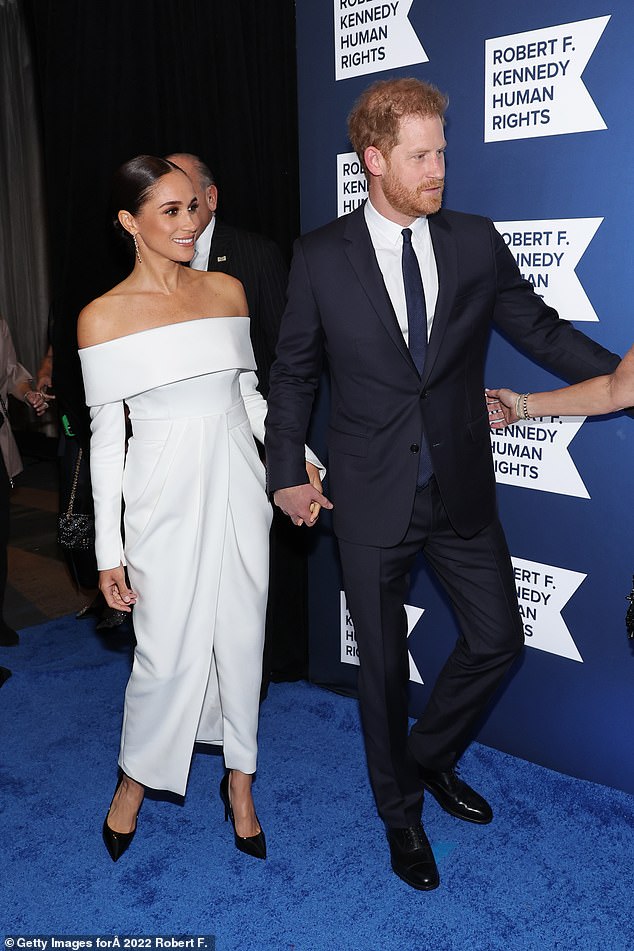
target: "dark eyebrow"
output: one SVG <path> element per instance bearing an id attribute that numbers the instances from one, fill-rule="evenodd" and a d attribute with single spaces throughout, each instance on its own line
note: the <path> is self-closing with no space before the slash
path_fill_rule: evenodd
<path id="1" fill-rule="evenodd" d="M 182 204 L 182 202 L 178 200 L 168 200 L 160 205 L 159 208 L 170 206 L 178 206 Z M 190 205 L 197 201 L 195 194 L 188 203 Z"/>

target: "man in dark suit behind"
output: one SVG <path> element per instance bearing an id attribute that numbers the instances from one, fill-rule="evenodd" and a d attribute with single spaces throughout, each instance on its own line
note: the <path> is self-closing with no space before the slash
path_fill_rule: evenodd
<path id="1" fill-rule="evenodd" d="M 377 82 L 361 95 L 349 118 L 349 136 L 368 178 L 369 198 L 363 207 L 297 240 L 291 269 L 287 305 L 271 375 L 266 443 L 269 486 L 277 505 L 297 524 L 315 524 L 315 504 L 330 507 L 330 501 L 306 483 L 303 444 L 324 355 L 328 361 L 332 394 L 328 443 L 330 489 L 348 606 L 355 626 L 360 662 L 358 689 L 369 771 L 378 810 L 386 825 L 393 871 L 412 887 L 428 891 L 440 883 L 435 861 L 420 821 L 423 789 L 427 789 L 450 815 L 480 824 L 491 822 L 493 812 L 486 800 L 457 776 L 456 765 L 484 709 L 524 644 L 510 556 L 497 514 L 489 426 L 500 418 L 495 404 L 486 404 L 483 364 L 493 324 L 535 359 L 574 382 L 614 370 L 619 359 L 581 334 L 536 295 L 489 219 L 440 209 L 444 182 L 444 97 L 432 86 L 412 78 Z M 408 735 L 407 693 L 409 674 L 405 603 L 413 561 L 421 550 L 446 590 L 459 620 L 461 634 L 435 684 L 425 710 Z"/>
<path id="2" fill-rule="evenodd" d="M 239 279 L 244 287 L 250 314 L 250 332 L 257 368 L 260 392 L 267 398 L 270 370 L 274 357 L 281 319 L 285 305 L 288 269 L 281 252 L 275 242 L 264 236 L 236 228 L 217 218 L 218 190 L 213 173 L 198 156 L 187 153 L 175 153 L 165 156 L 184 170 L 192 182 L 199 206 L 200 229 L 196 241 L 196 252 L 190 266 L 200 270 L 220 271 Z M 295 532 L 279 511 L 275 511 L 270 538 L 271 556 L 263 668 L 262 696 L 266 695 L 270 679 L 276 681 L 295 680 L 308 677 L 307 567 L 306 540 Z"/>

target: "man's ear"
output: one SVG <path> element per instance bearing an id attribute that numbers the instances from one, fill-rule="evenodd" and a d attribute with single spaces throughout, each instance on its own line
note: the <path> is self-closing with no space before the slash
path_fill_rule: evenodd
<path id="1" fill-rule="evenodd" d="M 218 197 L 218 191 L 216 185 L 211 184 L 207 188 L 205 192 L 205 198 L 208 206 L 211 212 L 215 213 L 217 207 Z"/>
<path id="2" fill-rule="evenodd" d="M 379 149 L 374 146 L 369 146 L 364 152 L 364 160 L 365 166 L 369 173 L 374 176 L 381 176 L 384 174 L 386 166 L 385 160 Z"/>

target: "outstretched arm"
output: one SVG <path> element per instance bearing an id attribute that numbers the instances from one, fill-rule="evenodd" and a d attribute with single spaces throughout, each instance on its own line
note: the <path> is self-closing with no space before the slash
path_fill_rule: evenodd
<path id="1" fill-rule="evenodd" d="M 538 417 L 548 415 L 600 415 L 618 411 L 634 405 L 634 345 L 612 374 L 595 377 L 587 381 L 557 390 L 535 393 L 519 394 L 507 388 L 493 389 L 487 390 L 487 397 L 498 399 L 505 409 L 505 421 L 492 423 L 492 428 L 500 428 L 519 419 Z"/>

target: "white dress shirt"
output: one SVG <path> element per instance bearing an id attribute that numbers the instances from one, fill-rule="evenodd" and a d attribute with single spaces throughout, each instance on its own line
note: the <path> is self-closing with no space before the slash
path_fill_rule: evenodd
<path id="1" fill-rule="evenodd" d="M 364 210 L 365 218 L 382 276 L 406 343 L 408 343 L 408 322 L 402 268 L 403 227 L 379 214 L 368 198 Z M 417 218 L 410 226 L 412 233 L 412 244 L 418 260 L 424 290 L 427 318 L 427 334 L 429 340 L 438 294 L 439 281 L 427 216 Z"/>
<path id="2" fill-rule="evenodd" d="M 195 252 L 190 264 L 190 268 L 206 271 L 208 268 L 209 257 L 212 238 L 215 225 L 215 216 L 213 216 L 208 224 L 195 242 Z"/>

